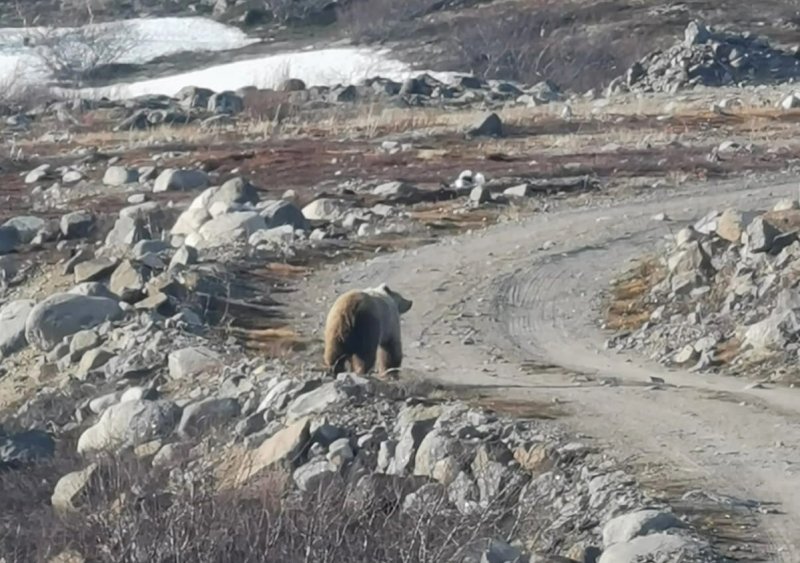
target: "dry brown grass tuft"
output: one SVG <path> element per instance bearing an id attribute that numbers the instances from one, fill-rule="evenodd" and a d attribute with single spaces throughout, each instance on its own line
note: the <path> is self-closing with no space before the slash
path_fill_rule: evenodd
<path id="1" fill-rule="evenodd" d="M 646 257 L 631 271 L 613 284 L 611 299 L 606 312 L 606 327 L 612 330 L 619 331 L 636 330 L 648 320 L 652 311 L 647 299 L 650 290 L 664 278 L 665 274 L 663 268 L 655 257 Z"/>

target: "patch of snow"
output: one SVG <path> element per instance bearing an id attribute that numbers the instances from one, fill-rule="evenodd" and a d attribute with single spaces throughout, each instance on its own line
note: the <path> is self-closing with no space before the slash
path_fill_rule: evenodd
<path id="1" fill-rule="evenodd" d="M 333 48 L 314 51 L 291 52 L 214 66 L 208 68 L 160 78 L 130 83 L 119 83 L 107 87 L 82 89 L 79 94 L 84 97 L 107 97 L 111 99 L 121 99 L 148 94 L 173 95 L 185 86 L 205 87 L 215 91 L 232 90 L 243 87 L 274 88 L 287 78 L 299 78 L 310 86 L 351 84 L 365 78 L 379 76 L 399 81 L 422 72 L 413 70 L 406 63 L 390 58 L 388 50 L 378 51 L 360 48 Z M 429 72 L 432 76 L 444 81 L 449 81 L 453 73 Z"/>
<path id="2" fill-rule="evenodd" d="M 156 58 L 181 52 L 222 51 L 240 48 L 259 41 L 249 37 L 242 30 L 202 17 L 166 17 L 162 18 L 139 18 L 110 23 L 93 24 L 89 26 L 102 29 L 111 26 L 124 26 L 136 45 L 114 62 L 123 63 L 145 63 Z M 36 34 L 44 32 L 44 28 L 0 28 L 0 84 L 16 79 L 29 83 L 45 79 L 47 75 L 40 67 L 32 46 L 25 46 L 23 42 L 26 36 L 35 38 Z M 61 28 L 53 31 L 67 30 L 72 28 Z"/>

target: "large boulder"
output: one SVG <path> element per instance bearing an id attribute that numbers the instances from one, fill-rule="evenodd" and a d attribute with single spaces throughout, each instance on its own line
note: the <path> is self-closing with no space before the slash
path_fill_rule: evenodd
<path id="1" fill-rule="evenodd" d="M 233 398 L 210 398 L 185 406 L 182 416 L 178 426 L 178 433 L 184 436 L 191 437 L 200 435 L 215 427 L 221 426 L 239 416 L 241 409 L 237 400 Z"/>
<path id="2" fill-rule="evenodd" d="M 78 440 L 77 452 L 82 455 L 106 451 L 110 452 L 125 446 L 133 447 L 152 440 L 162 438 L 170 434 L 180 419 L 181 409 L 171 402 L 163 400 L 153 401 L 138 400 L 118 403 L 107 408 L 97 423 L 85 430 Z"/>
<path id="3" fill-rule="evenodd" d="M 672 513 L 651 509 L 645 509 L 615 517 L 605 524 L 602 531 L 603 543 L 606 548 L 616 543 L 629 541 L 637 537 L 656 532 L 662 532 L 672 528 L 684 528 L 685 524 Z"/>
<path id="4" fill-rule="evenodd" d="M 70 512 L 81 507 L 86 500 L 89 493 L 97 479 L 98 471 L 98 464 L 92 463 L 84 469 L 66 474 L 57 482 L 51 497 L 51 504 L 56 511 L 63 513 Z"/>
<path id="5" fill-rule="evenodd" d="M 166 169 L 156 178 L 152 192 L 181 191 L 185 191 L 206 188 L 209 182 L 208 176 L 204 171 L 198 170 L 174 169 Z"/>
<path id="6" fill-rule="evenodd" d="M 333 222 L 343 218 L 352 206 L 348 201 L 331 198 L 320 198 L 309 203 L 302 209 L 302 213 L 306 219 L 314 221 L 326 221 Z"/>
<path id="7" fill-rule="evenodd" d="M 106 171 L 103 178 L 103 184 L 110 186 L 119 186 L 138 182 L 139 176 L 138 171 L 133 169 L 129 169 L 122 166 L 111 166 Z"/>
<path id="8" fill-rule="evenodd" d="M 94 215 L 89 210 L 81 210 L 66 214 L 60 218 L 60 227 L 62 235 L 68 239 L 82 238 L 90 235 L 95 228 L 96 220 Z"/>
<path id="9" fill-rule="evenodd" d="M 124 315 L 117 301 L 104 297 L 95 297 L 69 293 L 54 294 L 32 308 L 26 322 L 25 335 L 28 342 L 39 349 L 48 351 L 60 342 L 64 337 L 69 336 L 81 330 L 92 328 L 104 322 L 118 320 Z"/>
<path id="10" fill-rule="evenodd" d="M 6 221 L 3 225 L 5 227 L 11 227 L 17 230 L 19 241 L 24 244 L 29 244 L 39 232 L 45 228 L 46 224 L 46 220 L 33 216 L 17 216 Z"/>
<path id="11" fill-rule="evenodd" d="M 301 210 L 296 205 L 291 202 L 283 200 L 272 200 L 261 203 L 259 213 L 265 220 L 267 229 L 270 229 L 289 225 L 294 228 L 306 231 L 310 229 L 309 223 Z"/>
<path id="12" fill-rule="evenodd" d="M 172 351 L 168 357 L 168 367 L 170 379 L 179 380 L 192 378 L 198 375 L 206 373 L 218 372 L 222 369 L 223 364 L 220 358 L 216 353 L 209 349 L 204 347 L 190 347 Z"/>
<path id="13" fill-rule="evenodd" d="M 259 200 L 258 191 L 251 183 L 244 178 L 240 177 L 235 177 L 225 182 L 210 195 L 205 207 L 210 210 L 211 205 L 217 202 L 222 202 L 229 205 L 240 204 L 256 204 Z"/>
<path id="14" fill-rule="evenodd" d="M 27 340 L 25 334 L 26 323 L 29 316 L 35 305 L 33 300 L 24 299 L 9 302 L 0 309 L 0 355 L 7 356 L 20 350 L 27 345 Z"/>
<path id="15" fill-rule="evenodd" d="M 266 228 L 265 220 L 258 213 L 249 211 L 226 213 L 204 223 L 197 232 L 197 240 L 187 239 L 187 244 L 200 248 L 210 248 L 232 244 L 238 241 L 245 240 L 255 232 Z"/>

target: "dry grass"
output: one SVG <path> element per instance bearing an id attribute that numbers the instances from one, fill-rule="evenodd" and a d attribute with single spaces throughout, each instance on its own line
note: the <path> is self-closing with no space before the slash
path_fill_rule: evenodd
<path id="1" fill-rule="evenodd" d="M 416 510 L 403 511 L 403 500 L 421 484 L 410 478 L 377 475 L 357 482 L 337 474 L 310 486 L 305 493 L 291 491 L 289 472 L 277 467 L 266 468 L 240 489 L 221 488 L 213 470 L 196 467 L 191 471 L 174 472 L 150 468 L 136 459 L 104 458 L 92 483 L 74 510 L 56 515 L 48 501 L 59 476 L 82 467 L 75 458 L 66 463 L 44 464 L 22 471 L 0 472 L 0 552 L 7 563 L 45 561 L 69 549 L 95 562 L 182 561 L 202 562 L 239 561 L 246 563 L 290 563 L 304 561 L 376 561 L 396 563 L 460 561 L 485 547 L 489 539 L 530 533 L 536 525 L 534 506 L 515 506 L 520 484 L 507 485 L 487 508 L 467 517 L 452 509 L 441 489 L 434 491 Z M 185 467 L 190 460 L 181 458 L 176 464 Z"/>
<path id="2" fill-rule="evenodd" d="M 656 258 L 652 257 L 646 257 L 628 274 L 613 284 L 611 298 L 606 313 L 606 327 L 615 331 L 631 331 L 640 328 L 650 317 L 652 307 L 647 301 L 647 297 L 651 289 L 664 278 L 665 272 Z"/>
<path id="3" fill-rule="evenodd" d="M 257 351 L 269 357 L 284 357 L 291 353 L 305 350 L 309 344 L 308 339 L 302 337 L 294 330 L 288 327 L 259 329 L 246 329 L 231 327 L 226 332 L 237 339 L 246 349 Z"/>

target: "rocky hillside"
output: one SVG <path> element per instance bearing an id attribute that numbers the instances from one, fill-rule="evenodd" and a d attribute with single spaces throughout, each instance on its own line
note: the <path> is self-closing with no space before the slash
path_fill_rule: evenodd
<path id="1" fill-rule="evenodd" d="M 613 337 L 608 343 L 612 348 L 640 350 L 667 364 L 686 366 L 698 371 L 730 369 L 756 379 L 796 384 L 798 376 L 796 361 L 800 327 L 796 318 L 800 243 L 797 239 L 800 212 L 795 200 L 777 202 L 774 209 L 761 213 L 742 213 L 733 208 L 712 211 L 699 222 L 679 230 L 658 259 L 660 275 L 650 276 L 650 282 L 659 281 L 641 299 L 639 306 L 650 313 L 642 326 L 633 332 Z"/>
<path id="2" fill-rule="evenodd" d="M 201 170 L 171 169 L 155 174 L 114 165 L 101 175 L 107 186 L 146 186 L 151 193 L 198 192 L 177 220 L 154 200 L 123 207 L 109 230 L 88 210 L 66 213 L 54 224 L 32 216 L 11 218 L 1 229 L 6 250 L 42 247 L 54 240 L 72 256 L 62 264 L 57 291 L 32 293 L 24 271 L 4 270 L 6 302 L 0 313 L 0 348 L 4 357 L 5 410 L 0 437 L 0 490 L 6 501 L 0 511 L 0 549 L 14 560 L 165 561 L 179 543 L 183 559 L 206 561 L 263 553 L 259 561 L 294 560 L 300 553 L 388 561 L 494 561 L 551 560 L 547 554 L 561 554 L 559 561 L 632 561 L 641 554 L 682 552 L 693 561 L 717 561 L 712 548 L 665 505 L 649 500 L 615 461 L 548 424 L 513 418 L 444 394 L 425 392 L 423 387 L 344 375 L 333 381 L 310 366 L 300 370 L 291 362 L 248 356 L 236 340 L 225 340 L 215 325 L 243 304 L 269 312 L 269 299 L 259 305 L 238 277 L 224 276 L 264 246 L 278 253 L 329 237 L 322 224 L 336 224 L 348 229 L 373 224 L 332 198 L 319 198 L 300 209 L 290 199 L 262 201 L 253 185 L 240 176 L 206 188 L 214 180 Z M 248 519 L 261 522 L 274 536 L 267 538 L 239 523 L 230 528 L 216 516 L 244 500 L 255 485 L 276 498 L 248 505 Z M 375 188 L 375 194 L 411 197 L 413 187 L 398 183 Z M 380 535 L 367 542 L 361 535 L 376 526 L 403 538 L 396 546 Z M 51 169 L 41 166 L 25 175 L 30 185 L 45 181 Z M 322 530 L 313 516 L 331 510 Z M 266 523 L 275 518 L 288 519 L 275 530 Z"/>

